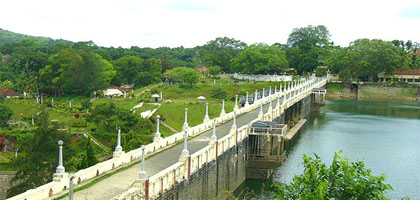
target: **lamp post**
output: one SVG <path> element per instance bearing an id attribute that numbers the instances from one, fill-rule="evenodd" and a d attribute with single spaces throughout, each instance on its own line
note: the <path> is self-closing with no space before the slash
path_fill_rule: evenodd
<path id="1" fill-rule="evenodd" d="M 118 126 L 117 144 L 117 146 L 115 148 L 115 152 L 122 152 L 121 139 L 121 134 L 120 136 L 121 132 L 121 130 Z"/>
<path id="2" fill-rule="evenodd" d="M 70 173 L 69 176 L 69 200 L 73 200 L 73 180 L 75 177 L 73 173 Z"/>
<path id="3" fill-rule="evenodd" d="M 188 132 L 188 128 L 183 132 L 185 132 L 184 139 L 184 148 L 181 153 L 181 157 L 182 156 L 185 158 L 189 156 L 188 145 L 187 147 Z"/>
<path id="4" fill-rule="evenodd" d="M 222 106 L 221 115 L 224 115 L 225 113 L 224 105 L 225 103 L 223 99 L 222 101 Z"/>
<path id="5" fill-rule="evenodd" d="M 142 180 L 146 180 L 147 178 L 147 172 L 145 170 L 145 147 L 143 144 L 141 147 L 142 151 L 142 155 L 141 170 L 139 173 L 139 179 Z"/>
<path id="6" fill-rule="evenodd" d="M 63 141 L 61 140 L 58 141 L 59 149 L 59 154 L 58 165 L 56 169 L 56 173 L 65 173 L 65 169 L 63 165 L 62 153 L 62 149 Z"/>
<path id="7" fill-rule="evenodd" d="M 213 122 L 213 133 L 211 137 L 212 142 L 213 141 L 217 141 L 216 128 L 217 121 L 216 118 Z"/>
<path id="8" fill-rule="evenodd" d="M 204 119 L 204 123 L 208 122 L 210 119 L 208 113 L 208 102 L 206 102 L 206 113 Z"/>
<path id="9" fill-rule="evenodd" d="M 238 104 L 238 95 L 235 95 L 235 103 L 234 110 L 238 110 L 239 109 Z"/>
<path id="10" fill-rule="evenodd" d="M 236 130 L 237 129 L 236 118 L 236 113 L 234 110 L 233 123 L 233 124 L 231 128 L 232 129 Z"/>
<path id="11" fill-rule="evenodd" d="M 187 119 L 188 108 L 185 108 L 185 121 L 183 125 L 183 130 L 186 130 L 188 128 L 188 124 Z"/>
<path id="12" fill-rule="evenodd" d="M 159 128 L 160 122 L 160 115 L 157 115 L 157 127 L 156 132 L 154 137 L 156 138 L 160 138 L 161 136 Z"/>

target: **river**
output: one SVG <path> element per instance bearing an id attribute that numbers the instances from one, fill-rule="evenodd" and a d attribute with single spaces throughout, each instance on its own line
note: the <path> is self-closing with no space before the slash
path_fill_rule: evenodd
<path id="1" fill-rule="evenodd" d="M 302 160 L 303 154 L 313 156 L 313 152 L 318 154 L 324 162 L 331 164 L 334 152 L 343 151 L 342 156 L 346 156 L 352 161 L 363 160 L 368 168 L 372 169 L 372 174 L 377 175 L 384 173 L 386 177 L 386 183 L 391 184 L 394 190 L 387 193 L 391 199 L 398 199 L 408 196 L 414 199 L 420 199 L 420 103 L 412 102 L 370 101 L 332 101 L 327 101 L 325 106 L 321 107 L 319 112 L 311 112 L 308 117 L 308 123 L 287 148 L 287 158 L 284 164 L 275 170 L 273 177 L 275 181 L 282 183 L 289 183 L 295 174 L 301 174 L 303 169 Z M 257 191 L 261 190 L 261 181 L 247 181 L 240 187 Z"/>

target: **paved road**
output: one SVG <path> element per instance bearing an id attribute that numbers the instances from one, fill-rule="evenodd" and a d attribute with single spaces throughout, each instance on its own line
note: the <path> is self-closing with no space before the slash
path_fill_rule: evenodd
<path id="1" fill-rule="evenodd" d="M 79 191 L 74 194 L 74 199 L 81 200 L 87 199 L 90 200 L 103 200 L 110 199 L 127 190 L 134 182 L 137 177 L 140 170 L 140 164 L 137 164 L 127 169 L 97 183 L 89 188 Z M 154 156 L 146 161 L 146 171 L 149 177 L 170 166 L 178 162 L 179 157 L 183 148 L 183 142 L 169 149 Z M 210 130 L 188 141 L 188 147 L 190 155 L 198 151 L 208 145 L 212 134 L 212 130 Z M 242 115 L 237 118 L 237 122 L 238 128 L 257 118 L 260 108 Z M 216 133 L 218 138 L 221 138 L 229 133 L 233 122 L 232 120 L 216 127 Z M 268 111 L 269 104 L 267 103 L 263 108 L 264 113 Z M 277 99 L 273 101 L 273 108 L 276 106 Z M 283 101 L 283 98 L 279 99 Z"/>

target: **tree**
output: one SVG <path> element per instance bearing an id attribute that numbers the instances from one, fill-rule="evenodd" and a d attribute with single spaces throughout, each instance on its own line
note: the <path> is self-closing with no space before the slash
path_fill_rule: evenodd
<path id="1" fill-rule="evenodd" d="M 209 68 L 209 74 L 213 76 L 213 77 L 220 74 L 221 72 L 221 67 L 216 65 L 217 66 L 213 66 Z"/>
<path id="2" fill-rule="evenodd" d="M 158 83 L 162 81 L 162 61 L 159 59 L 152 58 L 144 61 L 142 70 L 139 74 L 138 72 L 137 78 L 135 83 L 136 87 L 144 86 L 155 83 Z"/>
<path id="3" fill-rule="evenodd" d="M 122 110 L 117 108 L 114 103 L 110 102 L 105 103 L 96 105 L 94 109 L 92 109 L 91 114 L 87 118 L 88 121 L 95 122 L 98 126 L 100 128 L 107 131 L 115 131 L 116 126 L 120 127 L 122 131 L 127 132 L 131 130 L 138 132 L 143 132 L 148 133 L 151 131 L 152 123 L 147 119 L 141 118 L 140 116 L 133 113 L 127 110 Z"/>
<path id="4" fill-rule="evenodd" d="M 169 79 L 179 83 L 185 84 L 191 87 L 196 83 L 197 83 L 200 77 L 198 70 L 192 68 L 182 67 L 177 67 L 172 70 L 167 71 L 166 73 L 166 77 Z"/>
<path id="5" fill-rule="evenodd" d="M 85 143 L 84 150 L 85 151 L 81 152 L 81 159 L 78 169 L 84 169 L 94 165 L 98 163 L 98 161 L 96 157 L 95 156 L 95 150 L 90 138 L 91 137 L 89 137 L 85 139 Z"/>
<path id="6" fill-rule="evenodd" d="M 285 52 L 280 50 L 277 46 L 271 46 L 264 44 L 260 43 L 258 44 L 254 44 L 247 47 L 239 53 L 237 57 L 231 60 L 232 64 L 232 71 L 250 74 L 259 74 L 276 73 L 283 69 L 288 67 L 288 63 Z"/>
<path id="7" fill-rule="evenodd" d="M 90 99 L 87 99 L 83 101 L 82 100 L 81 105 L 82 109 L 86 110 L 90 108 L 92 105 L 92 101 L 91 103 Z"/>
<path id="8" fill-rule="evenodd" d="M 62 89 L 66 93 L 72 94 L 87 95 L 94 91 L 108 87 L 111 80 L 115 75 L 116 73 L 111 64 L 99 55 L 87 50 L 66 49 L 52 56 L 49 61 L 50 65 L 46 68 L 51 68 L 49 77 L 54 79 L 49 79 L 47 85 L 53 85 Z"/>
<path id="9" fill-rule="evenodd" d="M 307 72 L 311 72 L 318 66 L 320 61 L 325 60 L 328 56 L 329 52 L 327 47 L 330 46 L 330 35 L 328 30 L 325 26 L 321 25 L 317 26 L 310 26 L 299 28 L 295 28 L 289 36 L 287 44 L 289 48 L 287 52 L 287 57 L 290 66 L 298 70 L 298 73 Z"/>
<path id="10" fill-rule="evenodd" d="M 315 158 L 308 157 L 304 154 L 303 159 L 304 170 L 303 174 L 295 176 L 293 180 L 290 184 L 281 184 L 275 183 L 273 184 L 274 192 L 273 192 L 276 199 L 387 199 L 386 194 L 387 191 L 392 189 L 391 185 L 385 183 L 385 175 L 373 176 L 370 169 L 366 169 L 363 161 L 350 162 L 347 158 L 343 158 L 340 156 L 341 152 L 335 154 L 332 164 L 329 167 L 321 161 L 320 157 L 315 154 Z"/>
<path id="11" fill-rule="evenodd" d="M 4 99 L 4 96 L 0 94 L 0 127 L 3 127 L 7 122 L 13 114 L 13 112 L 10 108 L 10 107 L 3 103 Z"/>
<path id="12" fill-rule="evenodd" d="M 113 83 L 117 85 L 126 84 L 132 84 L 134 83 L 136 79 L 138 74 L 142 69 L 143 60 L 142 59 L 135 56 L 124 56 L 112 62 L 117 73 L 113 80 Z"/>
<path id="13" fill-rule="evenodd" d="M 52 180 L 52 176 L 57 166 L 57 155 L 58 147 L 57 140 L 64 140 L 64 147 L 70 143 L 70 136 L 61 131 L 57 131 L 56 127 L 50 127 L 48 117 L 48 113 L 44 110 L 36 120 L 38 126 L 33 136 L 25 140 L 24 143 L 19 146 L 20 153 L 17 159 L 12 161 L 12 165 L 18 169 L 17 172 L 11 181 L 12 186 L 8 191 L 8 197 L 25 192 L 26 190 L 35 188 Z M 69 156 L 64 153 L 64 161 Z"/>
<path id="14" fill-rule="evenodd" d="M 195 54 L 194 60 L 197 65 L 201 65 L 203 64 L 207 66 L 212 66 L 217 65 L 221 67 L 223 72 L 230 72 L 231 69 L 230 64 L 230 60 L 235 57 L 236 57 L 238 53 L 246 47 L 246 43 L 239 40 L 235 40 L 234 38 L 223 37 L 219 37 L 214 40 L 210 41 L 199 50 Z"/>
<path id="15" fill-rule="evenodd" d="M 407 53 L 401 52 L 400 48 L 393 45 L 393 43 L 376 39 L 371 40 L 367 39 L 360 39 L 351 43 L 349 47 L 341 49 L 335 57 L 330 61 L 331 68 L 334 72 L 339 73 L 340 77 L 345 80 L 349 80 L 356 78 L 367 81 L 373 81 L 377 77 L 378 73 L 383 72 L 390 75 L 395 69 L 402 70 L 408 68 L 409 60 Z"/>

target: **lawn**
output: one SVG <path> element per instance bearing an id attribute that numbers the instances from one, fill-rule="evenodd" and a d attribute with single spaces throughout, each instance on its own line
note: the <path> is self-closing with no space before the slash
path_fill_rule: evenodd
<path id="1" fill-rule="evenodd" d="M 41 105 L 37 103 L 36 102 L 35 100 L 21 99 L 6 99 L 5 103 L 12 109 L 14 113 L 11 118 L 12 120 L 15 119 L 31 119 L 33 115 L 34 115 L 41 110 Z"/>
<path id="2" fill-rule="evenodd" d="M 107 98 L 100 98 L 94 101 L 93 103 L 93 107 L 97 106 L 96 105 L 108 102 L 113 102 L 116 106 L 118 108 L 124 110 L 129 110 L 139 103 L 140 103 L 140 100 L 136 99 L 135 97 L 131 98 L 126 98 L 120 97 L 122 98 L 111 98 L 113 99 Z"/>

